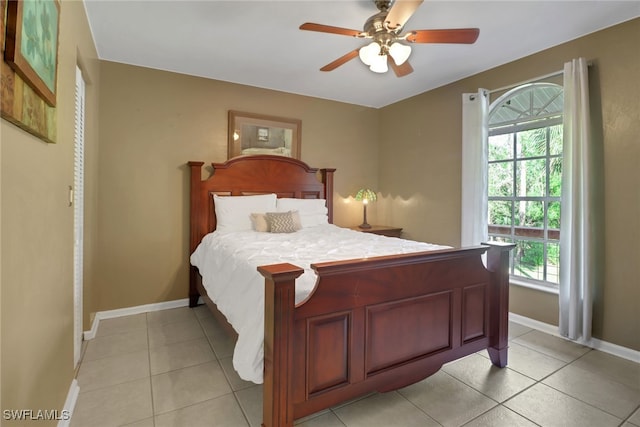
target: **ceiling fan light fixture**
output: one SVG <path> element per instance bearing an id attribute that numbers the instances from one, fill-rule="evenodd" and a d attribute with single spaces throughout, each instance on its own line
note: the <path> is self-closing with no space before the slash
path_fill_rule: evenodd
<path id="1" fill-rule="evenodd" d="M 378 42 L 375 41 L 359 49 L 359 56 L 361 60 L 365 65 L 369 66 L 370 70 L 377 73 L 384 73 L 388 71 L 387 56 Z"/>
<path id="2" fill-rule="evenodd" d="M 397 42 L 394 42 L 389 48 L 389 54 L 393 59 L 397 66 L 401 65 L 406 62 L 409 57 L 411 53 L 411 47 Z"/>
<path id="3" fill-rule="evenodd" d="M 375 41 L 359 49 L 359 56 L 362 62 L 366 65 L 370 66 L 375 61 L 377 56 L 379 56 L 380 52 L 380 45 Z"/>
<path id="4" fill-rule="evenodd" d="M 369 67 L 371 71 L 378 73 L 384 73 L 388 71 L 387 59 L 387 55 L 383 54 L 377 54 L 371 63 Z"/>

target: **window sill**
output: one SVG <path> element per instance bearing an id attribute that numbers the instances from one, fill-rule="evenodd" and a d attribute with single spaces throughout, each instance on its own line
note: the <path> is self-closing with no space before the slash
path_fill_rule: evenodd
<path id="1" fill-rule="evenodd" d="M 531 289 L 551 294 L 559 295 L 559 289 L 557 288 L 538 283 L 520 279 L 510 276 L 509 281 L 510 285 L 514 285 Z"/>

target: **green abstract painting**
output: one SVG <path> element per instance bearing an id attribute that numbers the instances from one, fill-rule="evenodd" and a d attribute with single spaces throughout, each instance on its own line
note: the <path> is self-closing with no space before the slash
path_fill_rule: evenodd
<path id="1" fill-rule="evenodd" d="M 57 47 L 60 3 L 52 0 L 41 0 L 15 1 L 0 0 L 0 54 L 4 59 L 0 64 L 0 117 L 49 143 L 55 143 L 57 139 L 57 127 L 56 90 Z"/>
<path id="2" fill-rule="evenodd" d="M 6 45 L 5 50 L 5 60 L 26 83 L 51 106 L 55 106 L 56 96 L 58 33 L 60 6 L 58 0 L 33 0 L 13 1 L 8 2 Z"/>
<path id="3" fill-rule="evenodd" d="M 58 9 L 53 1 L 35 0 L 28 0 L 23 2 L 22 34 L 20 51 L 25 59 L 52 92 L 55 92 L 56 65 L 57 59 Z"/>

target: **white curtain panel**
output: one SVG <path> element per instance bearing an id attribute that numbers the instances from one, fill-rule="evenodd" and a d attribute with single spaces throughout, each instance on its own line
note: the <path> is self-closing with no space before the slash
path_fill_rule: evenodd
<path id="1" fill-rule="evenodd" d="M 559 333 L 570 339 L 585 342 L 591 340 L 593 295 L 596 277 L 594 253 L 596 248 L 596 222 L 593 190 L 595 177 L 594 153 L 591 137 L 591 128 L 587 61 L 583 58 L 578 58 L 564 64 L 564 124 L 563 147 L 562 196 L 560 251 L 559 322 Z"/>
<path id="2" fill-rule="evenodd" d="M 462 95 L 462 186 L 461 217 L 461 246 L 477 245 L 488 240 L 488 206 L 487 202 L 488 182 L 487 162 L 488 152 L 488 121 L 489 99 L 488 91 L 480 88 L 477 93 L 466 93 Z"/>

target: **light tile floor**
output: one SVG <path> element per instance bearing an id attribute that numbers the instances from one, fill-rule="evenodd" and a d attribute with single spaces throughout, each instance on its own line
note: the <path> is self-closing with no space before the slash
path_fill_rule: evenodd
<path id="1" fill-rule="evenodd" d="M 492 427 L 535 426 L 611 426 L 640 427 L 640 364 L 587 348 L 511 322 L 509 366 L 503 370 L 492 366 L 484 351 L 446 365 L 436 374 L 418 383 L 394 392 L 371 395 L 307 417 L 297 424 L 307 427 L 398 426 L 488 426 Z M 195 309 L 180 308 L 100 321 L 97 337 L 86 344 L 78 376 L 80 392 L 71 423 L 72 427 L 122 426 L 152 427 L 261 426 L 262 387 L 240 379 L 233 369 L 231 359 L 234 344 L 203 305 Z"/>

